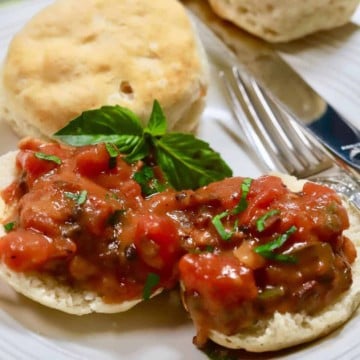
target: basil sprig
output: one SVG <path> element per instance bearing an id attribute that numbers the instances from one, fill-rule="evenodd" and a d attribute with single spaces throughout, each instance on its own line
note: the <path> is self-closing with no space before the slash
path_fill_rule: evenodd
<path id="1" fill-rule="evenodd" d="M 115 144 L 120 152 L 126 155 L 126 160 L 131 163 L 145 158 L 153 154 L 169 184 L 177 190 L 188 189 L 193 189 L 206 185 L 211 182 L 221 180 L 232 175 L 232 171 L 220 156 L 205 142 L 190 134 L 174 132 L 167 132 L 167 125 L 166 118 L 159 103 L 155 100 L 150 118 L 147 125 L 143 127 L 139 117 L 130 110 L 120 106 L 105 106 L 99 109 L 86 111 L 63 128 L 54 134 L 55 138 L 62 142 L 75 146 L 80 146 L 100 143 Z"/>

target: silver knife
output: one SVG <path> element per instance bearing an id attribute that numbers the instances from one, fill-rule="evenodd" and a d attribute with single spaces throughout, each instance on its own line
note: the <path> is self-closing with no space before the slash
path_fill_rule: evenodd
<path id="1" fill-rule="evenodd" d="M 212 13 L 205 1 L 189 0 L 182 1 L 192 13 L 202 20 L 196 22 L 197 28 L 206 49 L 214 62 L 223 66 L 225 62 L 230 66 L 235 66 L 251 75 L 262 87 L 268 91 L 269 95 L 287 111 L 303 126 L 312 132 L 329 150 L 358 171 L 360 171 L 360 130 L 345 119 L 301 78 L 299 74 L 284 61 L 275 50 L 270 47 L 267 43 L 222 20 Z"/>

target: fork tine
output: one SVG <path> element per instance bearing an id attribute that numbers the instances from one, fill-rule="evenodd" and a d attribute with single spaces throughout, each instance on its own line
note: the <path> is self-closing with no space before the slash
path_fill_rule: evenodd
<path id="1" fill-rule="evenodd" d="M 250 84 L 254 90 L 256 97 L 254 101 L 258 101 L 261 108 L 265 114 L 262 119 L 268 132 L 271 133 L 274 138 L 278 139 L 277 144 L 283 154 L 284 161 L 292 163 L 296 162 L 296 166 L 293 166 L 293 171 L 289 171 L 290 173 L 294 173 L 301 168 L 311 166 L 308 160 L 302 152 L 302 148 L 298 141 L 290 140 L 288 134 L 291 130 L 288 123 L 286 125 L 282 114 L 274 105 L 275 105 L 258 85 L 254 79 L 250 79 Z"/>
<path id="2" fill-rule="evenodd" d="M 227 71 L 222 71 L 220 74 L 226 89 L 228 98 L 232 106 L 233 112 L 237 120 L 241 126 L 248 140 L 251 144 L 259 159 L 265 161 L 268 169 L 273 171 L 278 170 L 292 173 L 296 172 L 293 159 L 289 159 L 286 151 L 279 147 L 279 142 L 273 140 L 276 136 L 271 136 L 268 129 L 265 127 L 266 121 L 264 121 L 266 114 L 259 112 L 263 105 L 256 104 L 258 99 L 253 90 L 248 85 L 248 80 L 241 75 L 235 66 Z"/>
<path id="3" fill-rule="evenodd" d="M 310 155 L 315 158 L 318 162 L 323 162 L 325 167 L 330 167 L 332 162 L 330 158 L 326 153 L 322 145 L 310 134 L 302 128 L 300 126 L 285 110 L 281 111 L 275 103 L 257 83 L 252 78 L 252 84 L 262 96 L 264 100 L 263 107 L 271 107 L 269 116 L 273 122 L 274 126 L 279 129 L 279 131 L 283 137 L 287 139 L 288 146 L 296 156 L 303 166 L 307 167 L 311 166 L 311 162 L 305 154 Z M 292 133 L 292 136 L 287 135 Z M 292 142 L 290 142 L 290 136 Z"/>
<path id="4" fill-rule="evenodd" d="M 229 102 L 232 106 L 233 113 L 247 139 L 254 150 L 258 158 L 263 161 L 263 163 L 268 170 L 274 170 L 282 164 L 277 164 L 274 160 L 274 154 L 269 155 L 269 149 L 264 146 L 264 141 L 259 136 L 252 125 L 248 121 L 247 119 L 252 117 L 251 112 L 251 101 L 243 87 L 234 85 L 235 79 L 232 73 L 229 77 L 228 71 L 223 70 L 219 74 L 226 91 L 225 94 Z M 239 95 L 239 91 L 243 93 Z"/>
<path id="5" fill-rule="evenodd" d="M 225 86 L 227 97 L 231 104 L 235 116 L 246 136 L 248 141 L 250 142 L 258 157 L 266 163 L 268 169 L 284 171 L 299 177 L 307 177 L 329 168 L 332 164 L 331 159 L 312 136 L 306 133 L 293 118 L 276 104 L 257 83 L 256 81 L 249 76 L 241 73 L 236 67 L 221 72 L 220 76 Z"/>

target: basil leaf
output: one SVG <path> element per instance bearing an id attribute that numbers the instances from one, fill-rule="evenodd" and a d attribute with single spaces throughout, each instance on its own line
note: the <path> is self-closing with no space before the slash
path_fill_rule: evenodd
<path id="1" fill-rule="evenodd" d="M 114 193 L 112 192 L 108 192 L 110 193 L 106 193 L 105 198 L 107 200 L 113 199 L 118 201 L 120 200 L 118 196 Z"/>
<path id="2" fill-rule="evenodd" d="M 256 247 L 254 251 L 265 258 L 279 261 L 288 262 L 296 262 L 296 258 L 290 255 L 280 254 L 274 253 L 273 251 L 281 247 L 289 238 L 293 233 L 297 231 L 297 226 L 291 226 L 285 233 L 280 235 L 274 240 L 266 244 L 261 245 Z"/>
<path id="3" fill-rule="evenodd" d="M 137 162 L 135 161 L 141 160 L 148 156 L 150 152 L 149 148 L 150 148 L 149 144 L 146 137 L 144 137 L 140 139 L 136 145 L 132 150 L 128 156 L 126 156 L 125 160 L 130 163 Z"/>
<path id="4" fill-rule="evenodd" d="M 86 202 L 87 196 L 87 192 L 88 191 L 84 190 L 83 191 L 75 193 L 69 192 L 64 192 L 65 197 L 66 197 L 75 201 L 77 205 L 81 205 Z"/>
<path id="5" fill-rule="evenodd" d="M 291 226 L 284 234 L 282 234 L 274 240 L 266 244 L 262 245 L 259 246 L 255 248 L 255 252 L 259 253 L 260 255 L 263 251 L 264 252 L 272 251 L 280 247 L 289 239 L 290 235 L 294 233 L 297 229 L 295 226 Z"/>
<path id="6" fill-rule="evenodd" d="M 214 181 L 221 180 L 232 175 L 232 171 L 228 166 L 221 158 L 219 154 L 210 148 L 209 144 L 197 138 L 190 134 L 176 133 L 168 133 L 158 140 L 154 140 L 156 159 L 159 165 L 170 184 L 177 190 L 188 189 L 195 189 Z"/>
<path id="7" fill-rule="evenodd" d="M 8 223 L 3 225 L 5 232 L 9 232 L 13 230 L 15 228 L 16 224 L 16 222 L 10 222 Z"/>
<path id="8" fill-rule="evenodd" d="M 149 273 L 147 276 L 143 291 L 143 299 L 145 300 L 149 300 L 151 296 L 153 289 L 159 284 L 160 280 L 160 276 L 154 273 Z"/>
<path id="9" fill-rule="evenodd" d="M 284 288 L 281 286 L 277 286 L 273 287 L 267 288 L 261 290 L 258 295 L 258 299 L 263 300 L 265 300 L 277 298 L 283 296 L 285 293 Z"/>
<path id="10" fill-rule="evenodd" d="M 159 180 L 155 178 L 154 172 L 152 168 L 148 166 L 143 166 L 140 170 L 133 175 L 133 179 L 141 186 L 142 192 L 145 196 L 148 196 L 162 191 L 166 189 L 166 185 L 159 182 Z"/>
<path id="11" fill-rule="evenodd" d="M 104 106 L 99 109 L 86 111 L 72 121 L 62 129 L 55 133 L 54 137 L 65 143 L 75 146 L 81 146 L 103 142 L 114 143 L 118 146 L 120 151 L 127 153 L 131 151 L 137 144 L 143 136 L 143 128 L 140 120 L 133 112 L 126 108 L 117 105 L 115 106 Z"/>
<path id="12" fill-rule="evenodd" d="M 35 157 L 39 159 L 53 162 L 59 165 L 61 165 L 62 161 L 60 158 L 54 155 L 49 155 L 41 152 L 37 152 L 33 155 L 35 155 Z"/>
<path id="13" fill-rule="evenodd" d="M 273 260 L 281 262 L 292 263 L 296 263 L 297 261 L 296 257 L 291 255 L 282 254 L 278 254 L 271 251 L 265 251 L 260 254 L 261 256 L 270 260 Z"/>
<path id="14" fill-rule="evenodd" d="M 265 230 L 265 223 L 267 219 L 271 218 L 271 217 L 279 214 L 280 212 L 280 211 L 276 209 L 272 209 L 266 213 L 258 219 L 257 219 L 256 223 L 256 227 L 259 232 L 261 232 Z"/>
<path id="15" fill-rule="evenodd" d="M 236 215 L 243 211 L 247 208 L 248 205 L 247 200 L 247 196 L 250 190 L 251 182 L 252 184 L 252 179 L 250 178 L 246 178 L 242 181 L 241 188 L 242 192 L 241 194 L 241 198 L 239 202 L 235 208 L 230 212 L 235 215 Z"/>
<path id="16" fill-rule="evenodd" d="M 236 220 L 234 225 L 233 230 L 229 231 L 226 230 L 222 223 L 222 219 L 230 214 L 227 210 L 217 215 L 212 219 L 212 223 L 216 229 L 222 239 L 222 240 L 227 241 L 231 239 L 231 238 L 237 230 L 238 224 L 238 220 Z"/>
<path id="17" fill-rule="evenodd" d="M 167 129 L 167 125 L 166 118 L 158 101 L 156 99 L 153 104 L 152 112 L 147 126 L 144 130 L 149 133 L 154 137 L 158 136 L 162 136 L 166 134 Z"/>
<path id="18" fill-rule="evenodd" d="M 117 158 L 120 153 L 116 145 L 112 143 L 105 143 L 105 146 L 108 153 L 110 157 L 109 162 L 109 167 L 110 169 L 114 169 L 116 167 L 117 163 Z"/>
<path id="19" fill-rule="evenodd" d="M 213 217 L 211 221 L 221 238 L 226 241 L 230 239 L 232 235 L 232 233 L 229 233 L 224 227 L 221 220 L 225 217 L 229 215 L 229 211 L 225 211 Z"/>
<path id="20" fill-rule="evenodd" d="M 208 245 L 206 246 L 204 251 L 210 253 L 214 253 L 215 249 L 215 247 L 211 245 Z"/>
<path id="21" fill-rule="evenodd" d="M 116 158 L 120 153 L 116 145 L 112 143 L 106 143 L 105 146 L 108 153 L 111 158 Z"/>
<path id="22" fill-rule="evenodd" d="M 144 130 L 139 119 L 131 110 L 118 106 L 105 106 L 99 109 L 86 111 L 62 129 L 53 135 L 57 139 L 73 146 L 80 146 L 99 143 L 108 143 L 115 144 L 118 148 L 120 153 L 128 155 L 125 160 L 130 163 L 144 159 L 150 155 L 154 155 L 168 183 L 177 190 L 201 187 L 215 181 L 223 179 L 232 175 L 232 171 L 222 159 L 219 154 L 210 148 L 209 144 L 189 134 L 175 133 L 166 133 L 166 119 L 159 103 L 155 100 L 153 106 L 152 113 L 147 126 Z"/>
<path id="23" fill-rule="evenodd" d="M 114 226 L 119 223 L 121 217 L 125 212 L 125 210 L 121 209 L 117 209 L 111 214 L 108 220 L 108 224 L 111 226 Z"/>

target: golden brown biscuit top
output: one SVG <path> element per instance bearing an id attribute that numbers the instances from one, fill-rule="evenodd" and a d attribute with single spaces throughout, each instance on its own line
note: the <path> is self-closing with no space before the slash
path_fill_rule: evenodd
<path id="1" fill-rule="evenodd" d="M 183 7 L 175 0 L 89 0 L 85 1 L 71 0 L 59 0 L 36 15 L 15 37 L 11 43 L 4 67 L 4 87 L 7 106 L 14 119 L 27 121 L 46 135 L 50 135 L 85 110 L 107 104 L 119 104 L 130 108 L 144 119 L 148 117 L 154 98 L 158 98 L 169 118 L 171 127 L 179 120 L 180 114 L 189 104 L 203 95 L 205 84 L 202 60 L 192 26 Z"/>

